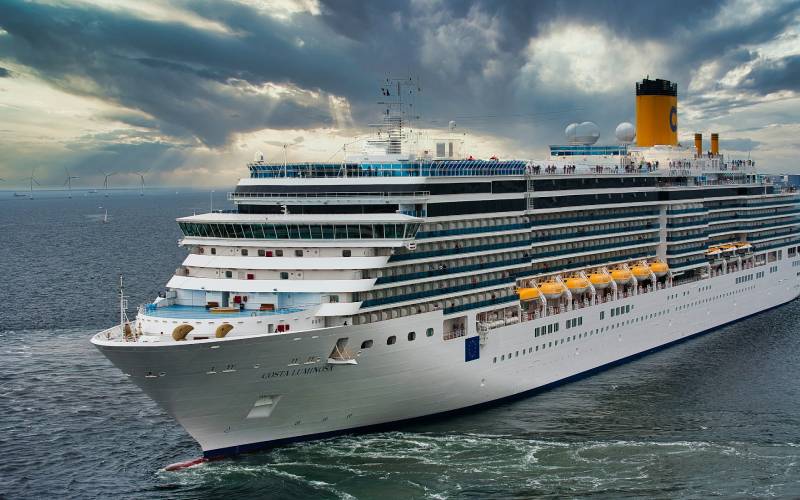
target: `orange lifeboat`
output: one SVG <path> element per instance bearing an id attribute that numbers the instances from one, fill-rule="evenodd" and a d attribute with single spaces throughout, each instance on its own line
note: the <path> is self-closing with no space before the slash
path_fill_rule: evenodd
<path id="1" fill-rule="evenodd" d="M 564 288 L 562 284 L 553 280 L 540 284 L 539 288 L 542 294 L 548 299 L 556 299 L 561 297 L 564 292 Z"/>
<path id="2" fill-rule="evenodd" d="M 651 276 L 650 273 L 650 267 L 646 265 L 641 264 L 637 264 L 632 266 L 631 270 L 634 277 L 639 281 L 644 281 L 649 280 Z"/>
<path id="3" fill-rule="evenodd" d="M 586 279 L 579 276 L 573 276 L 568 278 L 567 278 L 565 283 L 570 292 L 574 294 L 581 294 L 586 292 L 589 287 L 589 281 Z"/>
<path id="4" fill-rule="evenodd" d="M 668 264 L 660 260 L 656 260 L 651 262 L 649 266 L 651 271 L 654 273 L 657 278 L 661 278 L 667 274 L 669 270 Z"/>
<path id="5" fill-rule="evenodd" d="M 627 285 L 631 281 L 632 277 L 631 271 L 623 268 L 618 268 L 611 271 L 611 277 L 616 284 L 621 285 Z"/>
<path id="6" fill-rule="evenodd" d="M 610 285 L 612 278 L 608 274 L 604 273 L 596 273 L 589 274 L 589 280 L 596 290 L 602 290 L 606 288 Z"/>
<path id="7" fill-rule="evenodd" d="M 527 301 L 532 300 L 539 299 L 541 295 L 539 288 L 535 287 L 527 287 L 525 288 L 519 288 L 517 291 L 519 297 L 521 301 Z"/>

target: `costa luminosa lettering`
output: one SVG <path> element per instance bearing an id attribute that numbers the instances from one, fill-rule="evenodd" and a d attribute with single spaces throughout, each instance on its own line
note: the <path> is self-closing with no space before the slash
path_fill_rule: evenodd
<path id="1" fill-rule="evenodd" d="M 278 370 L 262 374 L 262 379 L 281 378 L 299 376 L 315 374 L 332 371 L 334 367 L 333 365 L 327 365 L 323 366 L 307 367 L 303 368 L 301 367 L 284 370 Z"/>

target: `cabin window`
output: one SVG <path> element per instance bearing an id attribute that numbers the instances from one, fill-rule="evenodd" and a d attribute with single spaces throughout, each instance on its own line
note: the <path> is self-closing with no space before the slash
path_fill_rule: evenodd
<path id="1" fill-rule="evenodd" d="M 407 336 L 408 341 L 414 341 L 416 337 L 416 333 L 413 331 L 411 332 L 409 332 Z"/>
<path id="2" fill-rule="evenodd" d="M 216 255 L 216 248 L 212 248 L 211 247 L 210 252 L 212 255 Z"/>
<path id="3" fill-rule="evenodd" d="M 373 340 L 364 340 L 361 345 L 361 349 L 367 349 L 372 347 L 373 345 Z"/>
<path id="4" fill-rule="evenodd" d="M 393 336 L 388 337 L 386 342 L 388 346 L 389 345 L 392 345 L 396 343 L 396 336 L 393 335 Z"/>
<path id="5" fill-rule="evenodd" d="M 342 250 L 342 256 L 345 257 L 351 257 L 352 253 L 351 250 L 347 249 L 346 250 Z"/>
<path id="6" fill-rule="evenodd" d="M 244 256 L 248 256 L 248 250 L 246 249 L 241 249 L 241 255 Z"/>
<path id="7" fill-rule="evenodd" d="M 339 301 L 339 296 L 337 295 L 330 295 L 329 298 L 329 303 L 338 303 Z"/>
<path id="8" fill-rule="evenodd" d="M 280 279 L 288 279 L 289 277 L 289 273 L 287 272 L 281 272 L 280 275 Z"/>
<path id="9" fill-rule="evenodd" d="M 297 249 L 296 248 L 295 253 L 294 251 L 296 257 L 303 257 L 303 250 Z"/>
<path id="10" fill-rule="evenodd" d="M 428 337 L 432 337 L 434 334 L 434 329 L 432 328 L 428 328 L 426 331 L 426 336 Z"/>
<path id="11" fill-rule="evenodd" d="M 254 273 L 248 273 L 247 275 L 247 279 L 250 280 L 254 280 L 255 278 L 255 277 Z"/>
<path id="12" fill-rule="evenodd" d="M 225 273 L 225 277 L 228 278 L 232 278 L 232 271 L 228 270 L 226 270 Z"/>
<path id="13" fill-rule="evenodd" d="M 281 257 L 283 256 L 283 250 L 279 250 L 281 249 L 277 250 L 276 249 L 275 254 L 276 256 Z"/>
<path id="14" fill-rule="evenodd" d="M 262 257 L 266 255 L 266 253 L 264 249 L 258 249 L 257 252 L 258 256 L 260 256 Z"/>

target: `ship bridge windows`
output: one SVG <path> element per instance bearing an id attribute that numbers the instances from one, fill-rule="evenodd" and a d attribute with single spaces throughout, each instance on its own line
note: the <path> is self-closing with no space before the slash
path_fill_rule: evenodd
<path id="1" fill-rule="evenodd" d="M 179 226 L 185 237 L 209 237 L 243 239 L 355 239 L 406 239 L 415 237 L 420 224 L 413 223 L 403 224 L 333 224 L 326 225 L 302 224 L 205 224 L 190 222 L 179 222 Z"/>

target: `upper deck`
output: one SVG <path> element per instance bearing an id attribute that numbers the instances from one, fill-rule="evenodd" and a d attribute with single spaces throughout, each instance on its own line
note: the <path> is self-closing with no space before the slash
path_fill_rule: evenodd
<path id="1" fill-rule="evenodd" d="M 689 176 L 709 174 L 755 174 L 755 164 L 750 160 L 727 159 L 720 155 L 712 156 L 687 155 L 685 149 L 674 149 L 649 148 L 645 150 L 633 150 L 624 155 L 609 155 L 586 157 L 573 156 L 555 157 L 544 160 L 480 160 L 476 159 L 454 160 L 393 160 L 328 163 L 307 162 L 297 163 L 271 163 L 260 161 L 247 164 L 251 175 L 242 184 L 255 184 L 260 179 L 334 179 L 455 177 L 581 176 L 598 174 L 664 176 Z"/>

